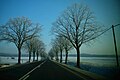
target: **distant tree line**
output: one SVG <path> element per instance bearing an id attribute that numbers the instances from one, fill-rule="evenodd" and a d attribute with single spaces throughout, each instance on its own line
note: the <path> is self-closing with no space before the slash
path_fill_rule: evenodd
<path id="1" fill-rule="evenodd" d="M 33 55 L 35 55 L 36 53 L 37 57 L 37 61 L 38 60 L 38 56 L 41 52 L 41 54 L 45 53 L 45 47 L 42 41 L 41 41 L 36 37 L 40 37 L 39 36 L 38 32 L 39 33 L 41 29 L 41 25 L 40 24 L 36 24 L 32 23 L 32 21 L 25 17 L 18 17 L 14 18 L 10 18 L 6 24 L 0 25 L 0 41 L 6 41 L 14 43 L 18 50 L 18 64 L 22 63 L 21 62 L 21 50 L 23 46 L 24 46 L 24 47 L 29 53 L 29 62 L 31 58 L 31 53 L 33 53 Z M 36 56 L 34 56 L 32 56 L 34 57 Z"/>

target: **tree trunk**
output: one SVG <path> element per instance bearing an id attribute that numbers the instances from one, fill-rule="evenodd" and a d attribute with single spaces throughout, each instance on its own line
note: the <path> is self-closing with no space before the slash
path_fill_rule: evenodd
<path id="1" fill-rule="evenodd" d="M 38 60 L 38 52 L 36 53 L 37 57 L 37 62 Z"/>
<path id="2" fill-rule="evenodd" d="M 33 61 L 35 61 L 35 52 L 33 52 Z"/>
<path id="3" fill-rule="evenodd" d="M 68 52 L 68 50 L 64 50 L 66 51 L 65 63 L 66 64 L 67 64 Z"/>
<path id="4" fill-rule="evenodd" d="M 52 56 L 51 59 L 52 60 L 53 60 Z"/>
<path id="5" fill-rule="evenodd" d="M 60 50 L 60 63 L 62 63 L 62 50 Z"/>
<path id="6" fill-rule="evenodd" d="M 56 60 L 58 63 L 59 59 L 58 56 L 56 56 Z"/>
<path id="7" fill-rule="evenodd" d="M 57 52 L 56 54 L 56 61 L 58 62 L 59 61 L 58 54 Z"/>
<path id="8" fill-rule="evenodd" d="M 77 54 L 77 67 L 80 68 L 80 52 L 79 47 L 76 48 Z"/>
<path id="9" fill-rule="evenodd" d="M 18 48 L 18 64 L 22 63 L 20 62 L 21 60 L 21 48 Z"/>
<path id="10" fill-rule="evenodd" d="M 29 63 L 31 59 L 31 52 L 29 52 Z"/>

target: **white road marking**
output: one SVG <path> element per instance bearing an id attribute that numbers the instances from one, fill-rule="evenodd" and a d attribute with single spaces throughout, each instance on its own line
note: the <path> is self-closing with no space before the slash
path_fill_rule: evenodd
<path id="1" fill-rule="evenodd" d="M 86 78 L 75 72 L 64 66 L 59 63 L 57 63 L 53 61 L 54 63 L 63 68 L 77 76 L 85 80 L 88 80 Z"/>
<path id="2" fill-rule="evenodd" d="M 63 66 L 59 64 L 59 66 L 63 68 L 77 76 L 85 80 L 87 80 L 85 77 L 81 76 L 79 76 L 81 75 L 77 73 Z"/>
<path id="3" fill-rule="evenodd" d="M 41 64 L 42 65 L 47 61 L 45 61 L 43 62 L 39 65 L 34 68 L 23 76 L 19 79 L 17 80 L 26 80 L 30 75 L 29 74 L 31 73 L 36 69 L 40 67 L 41 67 Z"/>
<path id="4" fill-rule="evenodd" d="M 28 75 L 22 80 L 26 80 L 30 75 Z"/>

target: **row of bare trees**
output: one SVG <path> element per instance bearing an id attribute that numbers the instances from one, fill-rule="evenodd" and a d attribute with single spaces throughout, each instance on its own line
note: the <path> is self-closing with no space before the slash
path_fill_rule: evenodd
<path id="1" fill-rule="evenodd" d="M 30 43 L 28 42 L 32 40 L 36 37 L 38 37 L 38 33 L 40 32 L 41 28 L 42 27 L 38 24 L 36 24 L 32 23 L 32 21 L 25 17 L 16 17 L 18 18 L 13 18 L 9 19 L 9 20 L 6 24 L 2 25 L 0 25 L 0 41 L 6 41 L 11 42 L 15 44 L 18 50 L 18 64 L 22 63 L 21 62 L 21 50 L 24 44 L 26 44 L 26 45 Z M 40 46 L 38 45 L 36 46 L 37 45 L 34 45 L 38 48 Z M 31 53 L 30 54 L 31 50 L 31 48 L 29 51 L 30 55 Z M 37 42 L 40 43 L 41 46 L 41 42 L 39 41 Z M 34 54 L 34 49 L 32 49 L 32 50 Z M 33 46 L 33 44 L 29 44 L 32 46 Z M 38 50 L 40 50 L 39 48 Z M 34 41 L 33 42 L 34 44 Z"/>
<path id="2" fill-rule="evenodd" d="M 36 55 L 37 60 L 36 58 L 37 62 L 38 60 L 39 55 L 42 59 L 44 57 L 45 59 L 46 55 L 45 50 L 45 46 L 43 42 L 37 38 L 33 38 L 31 39 L 26 41 L 23 47 L 24 47 L 24 48 L 29 54 L 29 63 L 31 60 L 31 55 L 33 55 L 33 61 L 35 61 L 35 55 Z"/>
<path id="3" fill-rule="evenodd" d="M 95 20 L 95 18 L 92 11 L 90 11 L 90 10 L 86 5 L 80 4 L 74 3 L 76 4 L 74 4 L 66 9 L 60 17 L 58 17 L 58 19 L 53 23 L 52 32 L 57 36 L 62 36 L 55 41 L 59 42 L 57 44 L 54 40 L 54 43 L 59 45 L 61 55 L 60 56 L 60 62 L 62 58 L 61 54 L 62 56 L 62 48 L 64 47 L 60 45 L 64 45 L 66 42 L 64 44 L 64 41 L 60 38 L 65 38 L 63 39 L 68 41 L 67 42 L 70 42 L 75 49 L 77 54 L 77 67 L 80 67 L 80 48 L 83 44 L 95 39 L 101 32 L 101 29 L 100 24 L 99 26 Z M 66 48 L 66 56 L 67 58 L 68 52 L 69 48 Z M 55 47 L 56 49 L 56 46 Z"/>
<path id="4" fill-rule="evenodd" d="M 64 50 L 65 54 L 65 57 L 66 55 L 65 60 L 65 64 L 67 64 L 68 55 L 69 49 L 70 51 L 73 47 L 69 41 L 64 37 L 60 36 L 58 36 L 53 40 L 52 45 L 52 47 L 50 51 L 49 50 L 49 55 L 51 58 L 52 60 L 54 56 L 56 59 L 56 61 L 59 61 L 58 55 L 59 56 L 60 55 L 60 63 L 62 63 L 63 58 L 62 60 L 63 52 Z M 60 53 L 60 54 L 59 54 L 59 53 Z"/>

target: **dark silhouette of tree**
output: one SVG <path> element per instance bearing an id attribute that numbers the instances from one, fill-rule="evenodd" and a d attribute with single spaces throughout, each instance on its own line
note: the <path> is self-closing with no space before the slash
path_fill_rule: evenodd
<path id="1" fill-rule="evenodd" d="M 41 53 L 40 54 L 41 60 L 47 59 L 48 58 L 48 54 L 44 51 Z"/>
<path id="2" fill-rule="evenodd" d="M 38 60 L 39 55 L 41 58 L 41 59 L 46 57 L 47 56 L 45 52 L 45 46 L 43 42 L 39 40 L 36 42 L 36 49 L 37 49 L 36 53 L 37 57 L 37 62 Z"/>
<path id="3" fill-rule="evenodd" d="M 64 49 L 66 54 L 65 60 L 65 64 L 67 64 L 68 52 L 70 50 L 73 48 L 72 44 L 68 41 L 70 40 L 66 40 L 68 39 L 62 36 L 59 35 L 57 36 L 56 37 L 53 41 L 52 44 L 55 44 L 53 45 L 57 47 L 57 51 L 60 52 L 60 63 L 62 63 L 62 53 Z"/>
<path id="4" fill-rule="evenodd" d="M 49 52 L 48 53 L 49 56 L 52 61 L 53 59 L 55 56 L 55 55 L 52 48 L 51 48 Z"/>
<path id="5" fill-rule="evenodd" d="M 58 46 L 60 54 L 60 63 L 62 63 L 62 53 L 64 48 L 63 45 L 64 47 L 63 41 L 63 37 L 61 36 L 57 36 L 54 42 L 56 45 L 57 46 Z"/>
<path id="6" fill-rule="evenodd" d="M 24 48 L 29 54 L 29 63 L 31 60 L 32 48 L 33 47 L 32 44 L 32 39 L 28 40 L 24 43 L 23 49 Z"/>
<path id="7" fill-rule="evenodd" d="M 59 48 L 56 40 L 52 40 L 52 49 L 51 49 L 55 56 L 56 61 L 59 61 L 58 55 L 59 53 Z"/>
<path id="8" fill-rule="evenodd" d="M 55 53 L 55 57 L 56 61 L 59 61 L 58 54 L 59 54 L 59 50 L 57 46 L 55 46 L 57 47 L 53 46 L 53 50 Z"/>
<path id="9" fill-rule="evenodd" d="M 10 19 L 9 20 L 6 24 L 1 26 L 1 33 L 0 40 L 5 40 L 11 42 L 13 42 L 16 46 L 18 50 L 18 64 L 20 64 L 21 58 L 21 49 L 23 45 L 23 43 L 32 38 L 37 36 L 37 34 L 40 29 L 40 25 L 38 24 L 33 24 L 28 18 L 24 17 L 19 17 Z"/>
<path id="10" fill-rule="evenodd" d="M 57 47 L 58 46 L 60 54 L 60 63 L 62 63 L 62 56 L 63 54 L 62 53 L 65 48 L 66 57 L 65 58 L 65 62 L 67 65 L 68 52 L 71 48 L 72 50 L 72 46 L 73 47 L 69 41 L 70 40 L 66 40 L 68 39 L 64 37 L 59 35 L 58 37 L 57 35 L 55 40 L 54 41 L 54 45 L 55 43 Z"/>
<path id="11" fill-rule="evenodd" d="M 77 67 L 80 67 L 80 48 L 82 45 L 83 44 L 90 41 L 94 39 L 98 36 L 99 32 L 101 32 L 100 28 L 96 22 L 95 23 L 95 19 L 93 15 L 93 14 L 87 6 L 80 4 L 74 3 L 76 4 L 74 4 L 66 9 L 63 13 L 56 21 L 56 22 L 53 23 L 53 27 L 52 28 L 53 32 L 57 35 L 60 35 L 68 39 L 76 50 L 77 54 Z"/>
<path id="12" fill-rule="evenodd" d="M 37 58 L 36 60 L 38 61 L 38 57 L 40 56 L 43 57 L 44 56 L 45 57 L 44 53 L 45 55 L 45 47 L 44 43 L 40 40 L 37 38 L 35 37 L 25 42 L 24 47 L 29 53 L 29 63 L 31 58 L 31 53 L 33 53 L 33 61 L 35 61 L 35 54 Z"/>
<path id="13" fill-rule="evenodd" d="M 72 45 L 67 38 L 63 38 L 63 46 L 66 54 L 65 57 L 65 64 L 67 64 L 68 57 L 68 53 L 72 48 L 73 50 L 73 46 Z"/>

